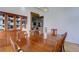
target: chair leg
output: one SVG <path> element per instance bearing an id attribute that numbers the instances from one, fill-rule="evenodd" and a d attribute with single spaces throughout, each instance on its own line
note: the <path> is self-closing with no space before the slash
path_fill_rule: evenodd
<path id="1" fill-rule="evenodd" d="M 62 48 L 62 52 L 65 52 L 65 49 L 63 44 Z"/>

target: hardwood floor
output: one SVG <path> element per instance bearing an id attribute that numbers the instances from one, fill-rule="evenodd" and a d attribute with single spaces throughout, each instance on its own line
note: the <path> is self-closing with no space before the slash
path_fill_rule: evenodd
<path id="1" fill-rule="evenodd" d="M 68 52 L 79 52 L 79 44 L 77 44 L 69 42 L 65 42 L 65 51 Z"/>

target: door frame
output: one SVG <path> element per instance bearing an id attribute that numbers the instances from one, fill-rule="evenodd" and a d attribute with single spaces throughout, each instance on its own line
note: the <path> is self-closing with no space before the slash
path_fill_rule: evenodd
<path id="1" fill-rule="evenodd" d="M 31 12 L 31 16 L 30 23 L 30 30 L 32 30 L 32 17 L 35 16 L 39 17 L 41 15 L 37 14 L 39 13 Z"/>

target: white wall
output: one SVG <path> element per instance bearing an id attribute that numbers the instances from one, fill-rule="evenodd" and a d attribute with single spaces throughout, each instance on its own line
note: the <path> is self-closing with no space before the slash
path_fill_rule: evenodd
<path id="1" fill-rule="evenodd" d="M 49 11 L 48 12 L 44 14 L 44 20 L 45 18 L 44 25 L 46 27 L 48 27 L 48 32 L 50 32 L 50 29 L 53 28 L 57 28 L 58 30 L 59 35 L 60 34 L 66 32 L 68 32 L 68 35 L 66 40 L 74 43 L 78 43 L 79 45 L 79 26 L 78 28 L 79 24 L 79 8 L 57 8 L 53 7 L 55 8 L 49 8 Z"/>
<path id="2" fill-rule="evenodd" d="M 46 13 L 41 11 L 36 8 L 24 8 L 22 7 L 23 8 L 19 7 L 21 8 L 17 7 L 12 8 L 14 7 L 8 8 L 10 7 L 4 8 L 6 7 L 2 8 L 1 6 L 0 11 L 2 11 L 9 12 L 18 14 L 27 16 L 28 17 L 27 28 L 28 32 L 30 29 L 30 12 L 35 12 L 40 14 L 44 16 L 44 29 L 42 30 L 45 30 L 45 27 L 49 27 L 47 28 L 48 30 L 46 31 L 50 32 L 50 29 L 53 28 L 57 28 L 58 29 L 58 33 L 60 34 L 66 32 L 68 32 L 68 35 L 66 40 L 74 43 L 78 43 L 79 45 L 79 26 L 78 28 L 79 24 L 79 8 L 59 8 L 61 7 L 57 8 L 53 7 L 55 8 L 47 8 L 49 9 L 47 13 L 46 11 Z"/>

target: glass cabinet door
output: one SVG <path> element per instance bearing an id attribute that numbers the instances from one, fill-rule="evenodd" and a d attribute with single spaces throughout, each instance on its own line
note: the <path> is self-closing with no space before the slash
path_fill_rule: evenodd
<path id="1" fill-rule="evenodd" d="M 5 21 L 5 17 L 3 13 L 2 15 L 0 12 L 0 31 L 4 31 L 5 29 L 4 25 L 5 27 L 4 19 Z"/>
<path id="2" fill-rule="evenodd" d="M 8 30 L 13 30 L 14 28 L 14 16 L 8 15 L 8 20 L 7 18 L 8 22 Z"/>
<path id="3" fill-rule="evenodd" d="M 20 30 L 21 26 L 21 18 L 22 17 L 18 16 L 16 18 L 16 29 L 19 30 Z"/>

